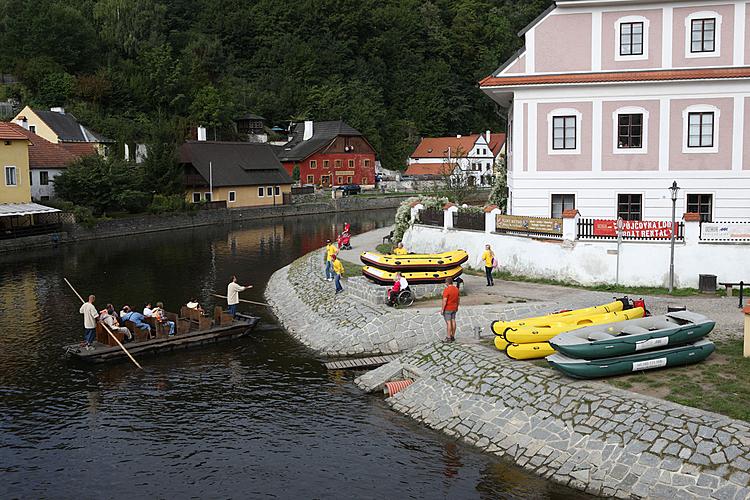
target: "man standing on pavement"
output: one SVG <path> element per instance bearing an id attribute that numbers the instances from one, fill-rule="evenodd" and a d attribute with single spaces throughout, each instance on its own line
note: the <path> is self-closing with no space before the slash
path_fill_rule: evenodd
<path id="1" fill-rule="evenodd" d="M 239 292 L 245 291 L 247 289 L 252 287 L 252 285 L 248 285 L 242 286 L 237 283 L 237 277 L 233 275 L 231 281 L 228 285 L 227 290 L 227 296 L 228 312 L 234 317 L 236 313 L 237 304 L 239 303 Z"/>
<path id="2" fill-rule="evenodd" d="M 325 250 L 325 275 L 327 281 L 332 281 L 334 276 L 332 259 L 336 254 L 338 250 L 331 240 L 327 240 Z"/>
<path id="3" fill-rule="evenodd" d="M 448 343 L 455 342 L 456 328 L 456 316 L 459 306 L 460 298 L 458 289 L 453 283 L 453 278 L 446 278 L 446 286 L 443 292 L 441 313 L 446 321 L 447 335 L 443 342 Z"/>
<path id="4" fill-rule="evenodd" d="M 337 294 L 343 291 L 343 288 L 340 282 L 341 278 L 344 273 L 344 267 L 341 261 L 337 259 L 336 254 L 332 254 L 333 271 L 335 274 L 335 286 L 336 290 L 335 293 Z"/>
<path id="5" fill-rule="evenodd" d="M 92 345 L 95 339 L 96 331 L 96 325 L 99 314 L 94 304 L 95 299 L 95 295 L 89 295 L 88 302 L 85 302 L 81 307 L 79 311 L 83 315 L 84 323 L 84 340 L 85 346 L 83 347 L 87 350 L 93 349 Z"/>

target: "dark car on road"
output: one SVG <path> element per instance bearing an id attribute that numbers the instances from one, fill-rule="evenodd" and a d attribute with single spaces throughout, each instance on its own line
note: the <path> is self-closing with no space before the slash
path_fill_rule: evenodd
<path id="1" fill-rule="evenodd" d="M 336 190 L 340 190 L 344 196 L 359 194 L 361 191 L 360 185 L 356 184 L 349 184 L 345 185 L 336 187 Z"/>

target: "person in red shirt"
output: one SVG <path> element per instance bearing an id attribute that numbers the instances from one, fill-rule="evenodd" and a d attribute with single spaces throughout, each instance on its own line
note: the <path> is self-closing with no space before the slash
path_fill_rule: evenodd
<path id="1" fill-rule="evenodd" d="M 456 316 L 459 306 L 460 300 L 458 288 L 453 283 L 453 278 L 446 278 L 446 286 L 443 292 L 441 313 L 446 321 L 447 331 L 447 335 L 443 342 L 448 343 L 455 341 L 456 329 Z"/>

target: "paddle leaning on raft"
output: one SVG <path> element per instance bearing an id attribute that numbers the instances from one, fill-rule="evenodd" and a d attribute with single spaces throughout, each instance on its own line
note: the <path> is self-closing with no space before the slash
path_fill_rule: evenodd
<path id="1" fill-rule="evenodd" d="M 215 306 L 213 318 L 203 315 L 198 310 L 182 307 L 180 314 L 166 312 L 167 319 L 175 322 L 177 326 L 177 335 L 168 336 L 168 329 L 150 319 L 153 334 L 151 337 L 148 331 L 139 329 L 131 321 L 126 321 L 124 325 L 135 335 L 135 340 L 127 344 L 127 350 L 133 354 L 147 354 L 171 351 L 247 336 L 256 326 L 261 318 L 237 313 L 234 317 L 222 310 L 221 306 Z M 65 346 L 64 350 L 71 356 L 88 362 L 97 363 L 123 359 L 127 355 L 118 344 L 123 342 L 122 334 L 115 333 L 117 339 L 110 337 L 102 324 L 98 323 L 96 329 L 96 340 L 93 345 L 94 349 L 87 350 L 76 344 Z"/>

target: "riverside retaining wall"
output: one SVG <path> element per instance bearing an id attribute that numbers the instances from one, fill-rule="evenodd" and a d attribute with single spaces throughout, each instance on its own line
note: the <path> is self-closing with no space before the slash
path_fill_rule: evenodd
<path id="1" fill-rule="evenodd" d="M 0 240 L 0 253 L 56 245 L 64 243 L 138 234 L 219 224 L 227 224 L 238 221 L 349 211 L 379 209 L 391 209 L 397 207 L 408 195 L 392 195 L 394 196 L 362 197 L 354 196 L 314 203 L 228 209 L 204 210 L 188 213 L 149 215 L 144 215 L 98 222 L 91 227 L 87 227 L 77 224 L 63 226 L 63 230 L 57 233 L 6 240 Z"/>
<path id="2" fill-rule="evenodd" d="M 387 400 L 393 408 L 431 427 L 510 460 L 534 473 L 574 488 L 605 497 L 682 499 L 689 498 L 745 499 L 750 497 L 750 428 L 746 422 L 617 389 L 602 383 L 571 380 L 554 371 L 521 361 L 513 361 L 484 345 L 433 344 L 421 347 L 356 379 L 357 385 L 367 391 L 380 390 L 385 381 L 403 378 L 415 379 L 414 383 Z"/>

